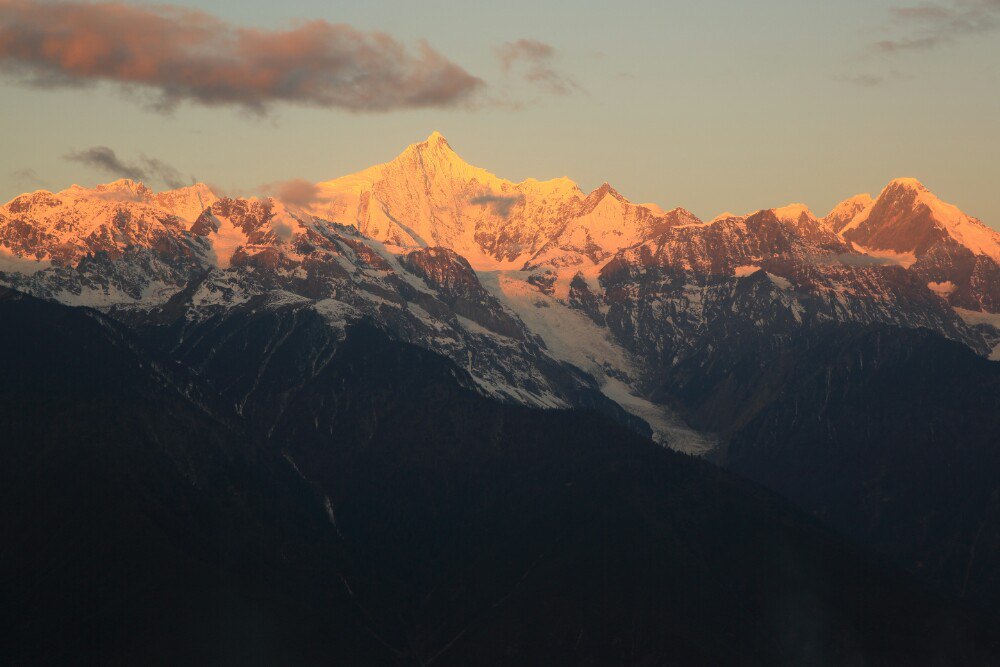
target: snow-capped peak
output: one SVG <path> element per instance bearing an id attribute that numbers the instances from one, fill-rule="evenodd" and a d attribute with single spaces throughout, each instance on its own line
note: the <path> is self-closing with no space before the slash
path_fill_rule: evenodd
<path id="1" fill-rule="evenodd" d="M 193 185 L 157 193 L 152 198 L 153 203 L 158 207 L 189 222 L 196 221 L 203 211 L 219 199 L 209 186 L 203 183 L 195 183 Z"/>
<path id="2" fill-rule="evenodd" d="M 925 209 L 929 212 L 937 228 L 943 230 L 954 240 L 976 254 L 988 256 L 1000 263 L 1000 233 L 988 227 L 979 220 L 967 215 L 956 206 L 943 201 L 914 178 L 894 179 L 883 192 L 882 197 L 889 197 L 900 190 L 912 195 L 914 199 L 911 205 L 915 210 Z"/>
<path id="3" fill-rule="evenodd" d="M 75 184 L 57 193 L 57 196 L 75 200 L 90 199 L 108 201 L 131 202 L 148 202 L 153 195 L 153 191 L 141 182 L 126 178 L 122 178 L 112 182 L 96 185 L 92 189 Z"/>
<path id="4" fill-rule="evenodd" d="M 849 231 L 863 221 L 874 205 L 875 200 L 869 193 L 863 193 L 842 201 L 831 210 L 824 219 L 825 223 L 834 231 L 839 233 Z"/>
<path id="5" fill-rule="evenodd" d="M 792 203 L 783 207 L 772 209 L 773 214 L 781 221 L 788 223 L 798 223 L 804 215 L 809 221 L 816 221 L 815 217 L 806 205 L 799 203 Z"/>
<path id="6" fill-rule="evenodd" d="M 709 223 L 710 224 L 730 219 L 737 218 L 741 218 L 745 216 L 740 216 L 729 211 L 725 211 L 712 219 Z"/>
<path id="7" fill-rule="evenodd" d="M 605 182 L 589 194 L 587 200 L 594 203 L 595 205 L 601 201 L 606 197 L 609 196 L 621 202 L 626 202 L 625 198 L 612 186 L 607 182 Z"/>
<path id="8" fill-rule="evenodd" d="M 166 247 L 182 236 L 186 227 L 185 222 L 196 219 L 202 210 L 214 201 L 214 194 L 205 186 L 195 186 L 156 194 L 143 183 L 130 179 L 120 179 L 90 188 L 74 185 L 57 193 L 42 191 L 17 197 L 0 209 L 0 223 L 6 216 L 8 224 L 0 226 L 3 243 L 15 254 L 53 262 L 59 265 L 75 265 L 86 255 L 101 252 L 116 258 L 131 248 Z"/>
<path id="9" fill-rule="evenodd" d="M 911 177 L 900 177 L 890 181 L 884 190 L 898 189 L 920 191 L 928 191 L 926 187 L 918 179 Z"/>
<path id="10" fill-rule="evenodd" d="M 121 192 L 130 194 L 145 199 L 152 195 L 152 190 L 141 182 L 127 178 L 122 178 L 112 182 L 96 186 L 94 190 L 98 192 Z"/>
<path id="11" fill-rule="evenodd" d="M 946 237 L 977 255 L 984 255 L 1000 263 L 1000 233 L 988 227 L 980 221 L 967 215 L 954 205 L 944 202 L 915 178 L 896 178 L 887 185 L 867 211 L 861 212 L 839 230 L 843 237 L 866 248 L 922 255 Z"/>
<path id="12" fill-rule="evenodd" d="M 409 160 L 415 157 L 424 162 L 453 165 L 461 167 L 470 167 L 454 150 L 445 137 L 435 130 L 425 141 L 409 145 L 394 161 Z"/>
<path id="13" fill-rule="evenodd" d="M 442 144 L 446 146 L 450 147 L 445 137 L 438 130 L 434 130 L 428 137 L 424 143 L 431 144 Z"/>
<path id="14" fill-rule="evenodd" d="M 584 195 L 573 181 L 565 178 L 542 181 L 531 179 L 516 183 L 465 162 L 439 133 L 433 133 L 427 140 L 409 146 L 393 160 L 352 175 L 317 184 L 318 203 L 310 209 L 310 213 L 329 220 L 357 226 L 363 233 L 390 245 L 405 247 L 445 246 L 458 251 L 479 267 L 498 260 L 509 262 L 535 252 L 566 224 L 561 218 L 564 208 L 584 200 Z"/>

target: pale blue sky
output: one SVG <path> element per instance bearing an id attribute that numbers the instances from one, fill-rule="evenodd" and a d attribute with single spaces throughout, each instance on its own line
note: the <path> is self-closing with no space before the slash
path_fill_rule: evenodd
<path id="1" fill-rule="evenodd" d="M 933 49 L 886 55 L 873 52 L 871 43 L 914 32 L 889 10 L 902 2 L 844 0 L 838 3 L 788 0 L 679 2 L 628 0 L 616 3 L 529 1 L 489 3 L 430 0 L 313 1 L 215 0 L 185 3 L 240 25 L 286 27 L 298 19 L 323 19 L 386 32 L 408 43 L 423 37 L 446 57 L 488 82 L 491 94 L 509 93 L 525 105 L 520 111 L 496 107 L 366 113 L 276 105 L 271 116 L 260 120 L 233 108 L 184 105 L 168 116 L 149 111 L 110 85 L 46 91 L 0 83 L 0 200 L 38 187 L 16 172 L 32 169 L 50 190 L 111 180 L 63 157 L 69 152 L 99 145 L 110 146 L 126 161 L 145 153 L 203 181 L 236 190 L 290 178 L 329 179 L 391 158 L 406 146 L 439 129 L 463 158 L 507 178 L 570 176 L 588 190 L 607 180 L 632 200 L 686 207 L 707 219 L 726 209 L 737 213 L 801 200 L 822 215 L 837 201 L 859 192 L 876 192 L 894 176 L 915 176 L 946 200 L 1000 229 L 1000 30 L 969 33 Z M 577 81 L 584 91 L 567 97 L 547 94 L 503 75 L 493 48 L 519 38 L 535 38 L 556 48 L 555 67 Z M 885 77 L 883 84 L 867 86 L 846 80 L 863 75 Z"/>

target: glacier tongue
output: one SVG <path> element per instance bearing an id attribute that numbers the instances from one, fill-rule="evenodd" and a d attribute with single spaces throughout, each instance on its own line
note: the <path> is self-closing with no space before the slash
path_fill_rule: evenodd
<path id="1" fill-rule="evenodd" d="M 653 430 L 655 440 L 672 448 L 692 454 L 705 454 L 717 444 L 714 436 L 696 431 L 686 426 L 681 418 L 667 406 L 656 404 L 638 394 L 641 363 L 613 339 L 610 330 L 599 326 L 579 310 L 572 308 L 562 299 L 541 292 L 527 281 L 531 274 L 524 271 L 482 271 L 478 273 L 484 286 L 506 306 L 519 316 L 529 329 L 543 339 L 550 354 L 585 371 L 597 379 L 602 393 L 632 414 L 647 422 Z"/>

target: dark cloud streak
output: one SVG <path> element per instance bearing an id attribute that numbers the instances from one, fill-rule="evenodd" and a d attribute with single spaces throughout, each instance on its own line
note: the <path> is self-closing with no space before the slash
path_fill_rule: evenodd
<path id="1" fill-rule="evenodd" d="M 835 76 L 834 80 L 844 83 L 850 84 L 864 88 L 879 88 L 909 78 L 903 73 L 897 70 L 893 70 L 883 74 L 873 73 L 862 73 L 839 75 Z"/>
<path id="2" fill-rule="evenodd" d="M 875 51 L 886 54 L 895 54 L 903 52 L 930 50 L 965 37 L 994 31 L 1000 28 L 1000 0 L 955 0 L 948 6 L 928 4 L 890 8 L 890 16 L 894 19 L 893 27 L 900 29 L 900 34 L 895 38 L 877 41 L 872 45 Z"/>
<path id="3" fill-rule="evenodd" d="M 192 178 L 186 182 L 180 172 L 172 166 L 158 159 L 141 156 L 140 158 L 145 168 L 148 175 L 162 182 L 170 189 L 176 189 L 192 183 L 196 180 Z"/>
<path id="4" fill-rule="evenodd" d="M 1000 0 L 952 0 L 947 4 L 925 4 L 889 7 L 888 13 L 891 20 L 886 27 L 893 37 L 868 43 L 868 55 L 876 54 L 888 58 L 901 56 L 907 53 L 929 51 L 954 42 L 1000 29 Z M 907 77 L 896 71 L 884 73 L 868 71 L 833 76 L 835 80 L 866 88 L 878 88 Z"/>
<path id="5" fill-rule="evenodd" d="M 46 182 L 38 174 L 34 169 L 28 168 L 16 169 L 10 173 L 11 177 L 20 183 L 42 187 L 46 185 Z"/>
<path id="6" fill-rule="evenodd" d="M 152 180 L 161 182 L 171 189 L 183 187 L 187 184 L 178 170 L 172 166 L 156 158 L 151 158 L 144 155 L 140 156 L 139 163 L 129 163 L 119 158 L 114 150 L 106 146 L 94 146 L 81 151 L 71 152 L 63 157 L 68 160 L 82 164 L 107 174 L 120 178 L 126 178 L 136 181 L 148 181 Z"/>
<path id="7" fill-rule="evenodd" d="M 512 208 L 516 205 L 522 203 L 524 199 L 523 195 L 512 196 L 508 196 L 489 194 L 486 194 L 471 198 L 470 203 L 474 205 L 485 206 L 490 206 L 496 214 L 503 218 L 509 218 Z"/>
<path id="8" fill-rule="evenodd" d="M 121 178 L 126 178 L 138 181 L 143 181 L 148 177 L 147 173 L 136 165 L 130 165 L 119 159 L 114 150 L 105 146 L 96 146 L 80 151 L 72 152 L 65 155 L 65 159 L 82 164 L 107 174 Z"/>
<path id="9" fill-rule="evenodd" d="M 422 41 L 411 49 L 383 32 L 363 32 L 344 24 L 333 24 L 320 20 L 300 23 L 286 30 L 266 30 L 237 26 L 198 10 L 168 5 L 134 5 L 75 1 L 37 2 L 26 0 L 0 0 L 0 68 L 31 85 L 55 87 L 101 82 L 117 83 L 129 91 L 150 95 L 153 108 L 167 112 L 183 101 L 210 106 L 234 106 L 262 114 L 274 103 L 280 102 L 360 112 L 467 105 L 485 84 Z"/>
<path id="10" fill-rule="evenodd" d="M 520 39 L 513 42 L 507 42 L 496 49 L 496 53 L 505 74 L 510 74 L 516 70 L 521 72 L 521 76 L 528 82 L 536 85 L 553 94 L 565 95 L 582 90 L 573 78 L 556 70 L 553 65 L 556 53 L 551 45 L 532 39 Z"/>
<path id="11" fill-rule="evenodd" d="M 855 75 L 841 75 L 834 78 L 838 81 L 853 84 L 862 87 L 871 88 L 880 87 L 886 83 L 886 77 L 875 74 L 857 74 Z"/>

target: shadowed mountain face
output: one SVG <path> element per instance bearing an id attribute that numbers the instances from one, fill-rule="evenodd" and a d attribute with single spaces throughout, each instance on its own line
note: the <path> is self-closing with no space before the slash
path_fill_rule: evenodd
<path id="1" fill-rule="evenodd" d="M 963 347 L 928 332 L 879 327 L 858 329 L 830 325 L 805 336 L 782 338 L 747 335 L 733 339 L 726 350 L 682 366 L 665 381 L 665 392 L 682 398 L 693 423 L 726 428 L 727 447 L 713 456 L 730 468 L 775 489 L 845 535 L 873 547 L 941 588 L 996 609 L 1000 604 L 1000 364 L 980 358 Z"/>
<path id="2" fill-rule="evenodd" d="M 0 529 L 6 537 L 0 551 L 0 588 L 3 600 L 0 660 L 11 665 L 21 660 L 36 664 L 261 663 L 309 658 L 322 632 L 358 659 L 384 657 L 384 651 L 369 641 L 335 573 L 336 542 L 328 534 L 326 517 L 310 492 L 281 458 L 269 453 L 235 421 L 219 417 L 186 396 L 194 380 L 174 366 L 160 366 L 142 352 L 134 337 L 100 315 L 3 293 L 0 298 L 3 326 L 0 360 L 0 461 Z"/>
<path id="3" fill-rule="evenodd" d="M 330 347 L 321 369 L 300 386 L 288 388 L 266 436 L 226 401 L 215 402 L 205 382 L 102 316 L 6 293 L 0 301 L 0 398 L 3 528 L 6 539 L 0 556 L 5 660 L 126 662 L 170 661 L 227 663 L 518 664 L 569 660 L 575 663 L 774 663 L 984 662 L 998 650 L 987 620 L 962 609 L 828 535 L 777 498 L 696 459 L 669 452 L 592 412 L 541 411 L 493 402 L 472 389 L 476 381 L 448 359 L 394 340 L 370 324 L 352 327 Z"/>

